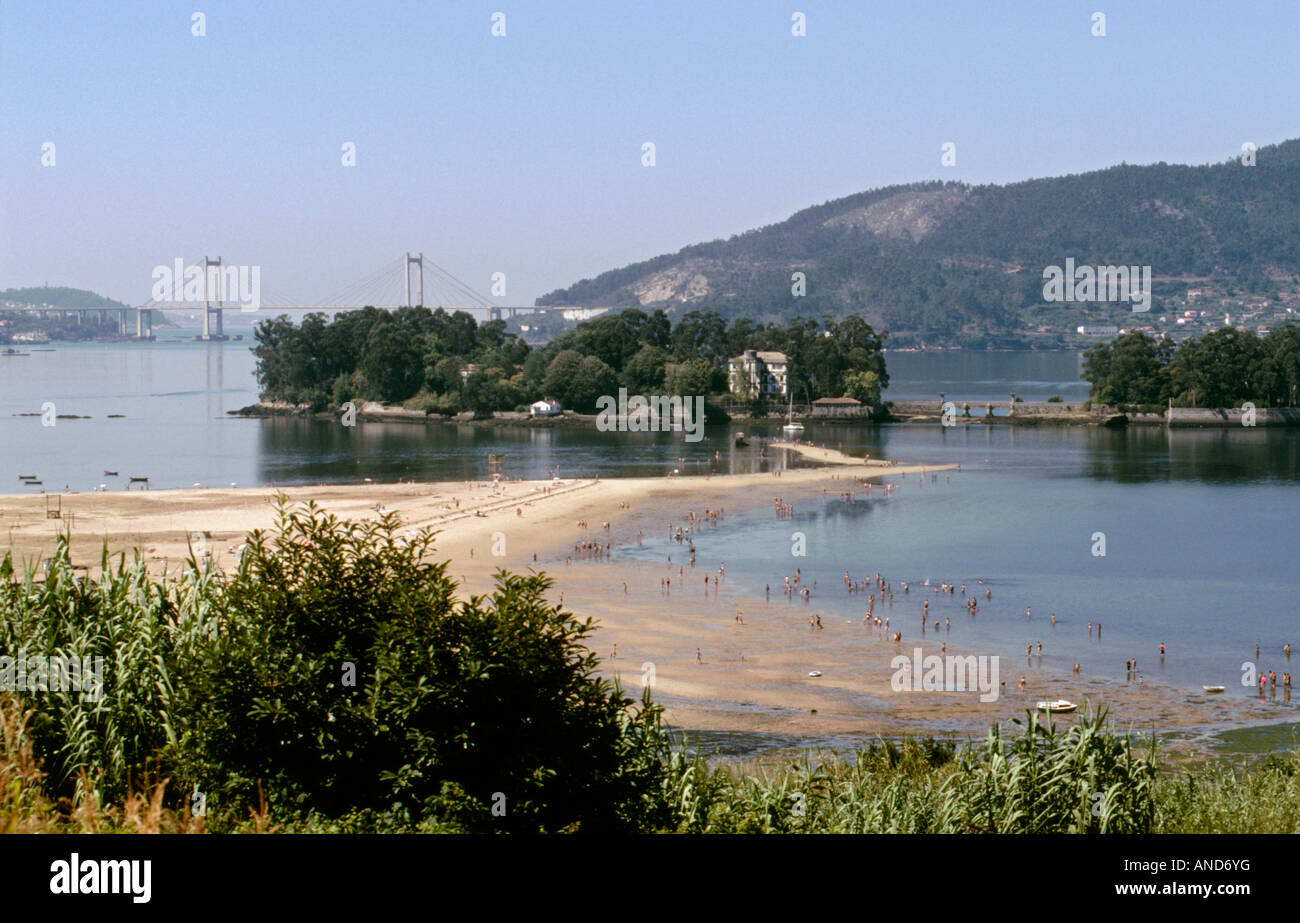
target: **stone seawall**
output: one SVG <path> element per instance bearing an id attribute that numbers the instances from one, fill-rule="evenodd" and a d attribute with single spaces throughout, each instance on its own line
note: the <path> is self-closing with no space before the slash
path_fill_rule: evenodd
<path id="1" fill-rule="evenodd" d="M 1249 427 L 1249 420 L 1245 419 L 1247 412 L 1240 408 L 1222 409 L 1182 408 L 1172 408 L 1166 411 L 1165 418 L 1167 425 L 1174 427 Z M 1254 412 L 1254 426 L 1300 426 L 1300 408 L 1256 408 Z"/>
<path id="2" fill-rule="evenodd" d="M 1009 401 L 960 401 L 942 402 L 937 401 L 891 401 L 894 414 L 902 416 L 941 416 L 943 403 L 953 403 L 959 418 L 965 416 L 968 407 L 970 417 L 986 417 L 991 411 L 1000 416 L 1005 415 L 1010 406 Z M 1071 414 L 1090 413 L 1099 417 L 1116 412 L 1108 409 L 1084 410 L 1081 402 L 1016 402 L 1012 416 L 1055 416 Z"/>

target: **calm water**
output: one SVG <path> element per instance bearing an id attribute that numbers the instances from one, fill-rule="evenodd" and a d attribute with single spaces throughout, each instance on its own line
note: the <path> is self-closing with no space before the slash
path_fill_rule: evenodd
<path id="1" fill-rule="evenodd" d="M 756 592 L 791 571 L 790 532 L 797 528 L 808 535 L 808 556 L 796 562 L 819 586 L 818 608 L 860 621 L 863 597 L 845 598 L 841 575 L 882 572 L 895 582 L 895 626 L 914 635 L 921 596 L 900 594 L 899 581 L 989 581 L 995 597 L 972 619 L 956 598 L 930 595 L 932 615 L 952 618 L 951 645 L 1015 656 L 1028 641 L 1044 641 L 1043 666 L 1067 670 L 1076 661 L 1090 674 L 1124 680 L 1124 660 L 1137 656 L 1142 674 L 1196 690 L 1204 683 L 1221 683 L 1240 696 L 1240 666 L 1260 643 L 1264 668 L 1288 670 L 1279 650 L 1288 640 L 1300 650 L 1300 570 L 1296 562 L 1300 431 L 972 427 L 808 427 L 807 438 L 856 452 L 930 463 L 961 462 L 963 471 L 920 486 L 911 478 L 889 499 L 802 505 L 794 523 L 774 520 L 769 512 L 733 517 L 702 541 L 701 560 L 726 559 L 728 577 Z M 21 357 L 0 357 L 0 492 L 20 491 L 19 474 L 39 474 L 48 489 L 120 488 L 126 475 L 148 475 L 155 486 L 296 483 L 483 477 L 489 452 L 505 453 L 511 476 L 538 477 L 557 464 L 562 474 L 643 475 L 702 471 L 719 451 L 715 471 L 760 470 L 756 451 L 731 448 L 728 426 L 710 427 L 705 440 L 691 446 L 675 434 L 602 434 L 586 429 L 361 424 L 352 429 L 297 419 L 244 420 L 225 413 L 257 400 L 249 343 L 193 344 L 187 332 L 165 332 L 157 343 L 62 345 Z M 999 400 L 1014 390 L 1029 401 L 1056 395 L 1075 402 L 1087 395 L 1074 353 L 890 353 L 891 397 Z M 61 413 L 90 416 L 44 428 L 36 414 L 47 400 Z M 1086 621 L 1102 622 L 1105 642 L 1088 641 Z M 1091 554 L 1094 532 L 1106 533 L 1106 556 Z M 746 431 L 775 433 L 776 426 L 745 424 Z M 1161 640 L 1170 648 L 1163 666 L 1155 654 Z M 663 551 L 650 543 L 640 553 L 655 557 Z M 1033 625 L 1025 625 L 1024 606 L 1033 606 Z"/>
<path id="2" fill-rule="evenodd" d="M 804 584 L 819 583 L 812 610 L 861 622 L 867 594 L 847 595 L 841 579 L 882 573 L 894 584 L 894 605 L 875 608 L 908 638 L 917 638 L 922 601 L 929 599 L 931 620 L 951 618 L 951 629 L 937 636 L 954 646 L 1006 656 L 1003 679 L 1023 668 L 1025 643 L 1043 641 L 1044 655 L 1033 663 L 1066 674 L 1077 661 L 1085 674 L 1125 680 L 1125 660 L 1137 657 L 1142 675 L 1199 692 L 1206 682 L 1228 686 L 1230 694 L 1248 694 L 1239 684 L 1241 664 L 1261 645 L 1261 663 L 1279 673 L 1290 669 L 1280 650 L 1290 641 L 1300 668 L 1300 579 L 1295 542 L 1300 493 L 1296 488 L 1296 432 L 1238 433 L 1134 430 L 973 428 L 968 431 L 916 426 L 894 426 L 842 435 L 846 450 L 962 465 L 963 471 L 889 480 L 900 485 L 891 496 L 797 504 L 794 520 L 776 520 L 768 510 L 728 517 L 724 528 L 704 531 L 696 541 L 700 566 L 708 570 L 725 560 L 728 580 L 759 596 L 770 583 L 774 600 L 782 600 L 782 578 L 800 566 Z M 967 614 L 961 597 L 918 586 L 925 581 L 964 583 L 981 604 L 978 615 Z M 673 549 L 662 539 L 628 553 L 659 560 Z M 807 556 L 791 557 L 793 531 L 807 534 Z M 1092 554 L 1097 532 L 1105 534 L 1105 556 Z M 1088 635 L 1089 620 L 1102 625 L 1102 641 Z M 1161 664 L 1156 647 L 1163 640 L 1169 654 Z M 985 603 L 983 579 L 993 591 Z"/>
<path id="3" fill-rule="evenodd" d="M 20 490 L 17 474 L 38 474 L 47 489 L 91 490 L 102 483 L 119 486 L 102 472 L 150 477 L 154 487 L 279 484 L 410 478 L 453 478 L 483 476 L 488 452 L 505 453 L 513 476 L 544 476 L 548 466 L 560 465 L 562 474 L 595 471 L 607 476 L 663 474 L 675 467 L 692 474 L 727 442 L 728 428 L 711 429 L 708 440 L 692 445 L 668 434 L 629 434 L 613 446 L 605 434 L 569 429 L 536 430 L 474 426 L 427 428 L 402 424 L 365 424 L 351 429 L 298 419 L 252 420 L 228 418 L 227 412 L 257 401 L 251 342 L 194 343 L 191 330 L 162 329 L 156 343 L 59 344 L 21 356 L 0 356 L 0 491 Z M 1083 400 L 1087 386 L 1077 380 L 1078 356 L 1072 353 L 890 353 L 892 383 L 887 396 L 897 399 L 936 399 L 940 391 L 958 400 L 1006 400 L 1011 390 L 1031 401 L 1058 394 L 1068 400 Z M 54 404 L 57 413 L 91 418 L 59 420 L 54 427 L 43 427 L 39 417 L 17 415 L 40 412 L 46 401 Z M 857 436 L 878 453 L 902 435 Z M 740 457 L 730 470 L 751 470 L 751 461 Z"/>

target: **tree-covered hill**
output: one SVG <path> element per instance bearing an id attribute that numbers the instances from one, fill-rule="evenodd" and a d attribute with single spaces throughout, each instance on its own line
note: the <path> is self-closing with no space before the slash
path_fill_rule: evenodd
<path id="1" fill-rule="evenodd" d="M 1258 149 L 1253 166 L 1234 159 L 1211 165 L 1121 165 L 1094 172 L 997 186 L 938 181 L 872 190 L 802 210 L 784 222 L 617 269 L 543 296 L 537 304 L 661 308 L 670 314 L 708 307 L 727 315 L 775 322 L 795 316 L 860 314 L 876 326 L 889 329 L 896 343 L 996 345 L 1002 340 L 1072 330 L 1075 324 L 1126 323 L 1134 320 L 1129 303 L 1044 303 L 1043 268 L 1073 259 L 1079 265 L 1152 266 L 1152 315 L 1182 307 L 1186 289 L 1207 285 L 1266 298 L 1291 295 L 1300 277 L 1300 139 Z M 806 293 L 794 294 L 794 272 L 806 274 Z"/>
<path id="2" fill-rule="evenodd" d="M 129 306 L 90 291 L 66 287 L 43 287 L 13 288 L 0 291 L 0 303 L 8 303 L 38 307 L 44 306 L 55 308 L 125 308 Z"/>

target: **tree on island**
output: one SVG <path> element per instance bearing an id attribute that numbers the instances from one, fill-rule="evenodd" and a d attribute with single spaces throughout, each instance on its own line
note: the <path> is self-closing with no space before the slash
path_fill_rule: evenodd
<path id="1" fill-rule="evenodd" d="M 1082 378 L 1091 382 L 1090 400 L 1109 405 L 1164 405 L 1170 401 L 1177 407 L 1235 408 L 1248 400 L 1260 406 L 1296 406 L 1300 396 L 1300 324 L 1289 323 L 1261 337 L 1254 332 L 1227 327 L 1183 342 L 1176 347 L 1169 339 L 1157 341 L 1139 330 L 1124 334 L 1107 343 L 1098 343 L 1085 352 Z"/>
<path id="2" fill-rule="evenodd" d="M 784 327 L 741 319 L 729 326 L 721 316 L 709 310 L 688 311 L 674 327 L 662 310 L 649 315 L 635 308 L 586 321 L 537 350 L 506 331 L 502 321 L 479 324 L 468 313 L 408 307 L 389 312 L 368 308 L 327 318 L 319 313 L 306 316 L 297 326 L 286 316 L 265 320 L 255 329 L 257 373 L 263 399 L 285 401 L 323 410 L 350 400 L 373 400 L 443 413 L 518 410 L 541 398 L 554 398 L 576 412 L 595 413 L 597 399 L 625 386 L 631 394 L 708 396 L 727 392 L 728 362 L 748 349 L 781 351 L 788 357 L 789 386 L 810 398 L 842 396 L 850 385 L 878 403 L 878 393 L 854 374 L 872 373 L 880 390 L 888 386 L 881 334 L 859 317 L 792 320 Z"/>

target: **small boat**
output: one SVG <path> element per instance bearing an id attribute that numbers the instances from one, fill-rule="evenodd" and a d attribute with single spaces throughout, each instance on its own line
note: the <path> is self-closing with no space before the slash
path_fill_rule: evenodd
<path id="1" fill-rule="evenodd" d="M 1221 685 L 1203 685 L 1203 691 L 1207 694 L 1219 694 L 1225 692 L 1225 687 Z"/>
<path id="2" fill-rule="evenodd" d="M 788 412 L 787 423 L 782 427 L 782 431 L 785 436 L 796 439 L 804 434 L 804 428 L 802 424 L 793 421 L 793 389 L 790 392 L 790 400 Z"/>
<path id="3" fill-rule="evenodd" d="M 114 471 L 104 470 L 104 476 L 112 476 L 114 477 L 118 476 L 118 472 Z"/>
<path id="4" fill-rule="evenodd" d="M 38 477 L 35 475 L 19 475 L 20 480 L 33 480 Z"/>
<path id="5" fill-rule="evenodd" d="M 809 677 L 818 677 L 822 676 L 822 672 L 815 670 L 808 673 Z"/>
<path id="6" fill-rule="evenodd" d="M 1037 702 L 1037 710 L 1051 713 L 1074 712 L 1078 707 L 1078 705 L 1063 699 L 1056 699 L 1058 700 L 1042 701 Z"/>

